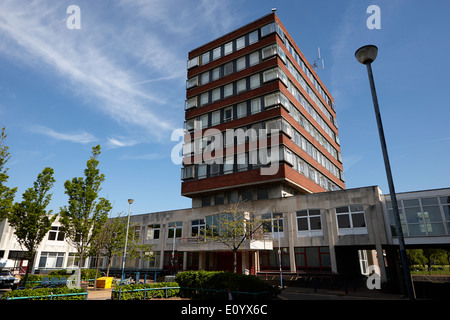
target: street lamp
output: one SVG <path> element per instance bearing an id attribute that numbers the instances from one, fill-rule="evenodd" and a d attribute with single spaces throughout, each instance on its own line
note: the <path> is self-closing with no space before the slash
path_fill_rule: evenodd
<path id="1" fill-rule="evenodd" d="M 128 217 L 126 233 L 125 244 L 123 257 L 122 266 L 122 273 L 121 282 L 125 281 L 124 280 L 124 274 L 125 264 L 127 245 L 128 237 L 130 218 L 131 208 L 131 204 L 135 201 L 132 199 L 128 199 L 129 207 L 128 213 Z"/>
<path id="2" fill-rule="evenodd" d="M 283 285 L 282 268 L 282 257 L 280 243 L 280 229 L 279 222 L 282 216 L 280 215 L 276 215 L 278 216 L 275 216 L 277 223 L 278 244 L 279 265 L 280 273 L 280 283 L 281 289 L 283 289 Z"/>
<path id="3" fill-rule="evenodd" d="M 389 160 L 382 123 L 375 86 L 372 72 L 371 63 L 376 59 L 378 51 L 377 47 L 373 45 L 367 45 L 358 49 L 355 53 L 356 60 L 362 64 L 366 65 L 368 74 L 375 113 L 384 160 L 386 173 L 389 187 L 392 206 L 396 229 L 398 236 L 401 261 L 403 268 L 403 272 L 405 280 L 406 288 L 409 299 L 414 299 L 414 295 L 406 252 L 405 244 L 403 235 L 398 206 Z"/>
<path id="4" fill-rule="evenodd" d="M 173 231 L 174 235 L 173 237 L 172 254 L 172 261 L 173 275 L 175 275 L 175 261 L 174 256 L 175 248 L 176 232 L 177 225 L 175 223 L 173 226 Z"/>

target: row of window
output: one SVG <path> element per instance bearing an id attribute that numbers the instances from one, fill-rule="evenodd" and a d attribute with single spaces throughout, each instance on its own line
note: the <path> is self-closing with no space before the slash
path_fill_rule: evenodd
<path id="1" fill-rule="evenodd" d="M 277 92 L 264 96 L 263 96 L 246 101 L 204 114 L 200 116 L 189 119 L 185 121 L 185 128 L 189 131 L 204 129 L 213 126 L 250 115 L 261 112 L 267 108 L 276 107 L 280 105 L 284 106 L 291 114 L 294 119 L 298 123 L 336 159 L 342 163 L 341 155 L 332 145 L 281 92 Z M 294 142 L 301 147 L 303 146 L 299 143 L 301 134 L 294 129 L 294 135 L 290 136 Z"/>
<path id="2" fill-rule="evenodd" d="M 315 77 L 300 57 L 300 56 L 286 38 L 282 30 L 278 24 L 273 22 L 238 38 L 230 41 L 225 44 L 191 59 L 187 63 L 187 69 L 190 69 L 196 66 L 206 65 L 210 62 L 232 53 L 252 44 L 257 42 L 264 37 L 275 32 L 278 34 L 288 50 L 294 58 L 303 71 L 313 84 L 325 101 L 334 109 L 332 102 Z"/>
<path id="3" fill-rule="evenodd" d="M 406 237 L 427 236 L 435 236 L 450 235 L 450 196 L 446 196 L 444 197 L 432 197 L 412 199 L 402 200 L 398 200 L 399 211 L 402 227 L 402 231 Z M 395 224 L 392 207 L 390 201 L 387 201 L 388 210 L 392 231 L 394 236 L 396 235 Z"/>
<path id="4" fill-rule="evenodd" d="M 214 89 L 202 93 L 186 100 L 185 105 L 186 110 L 209 104 L 249 90 L 253 90 L 261 85 L 261 80 L 264 83 L 277 79 L 281 80 L 296 99 L 331 138 L 339 144 L 339 138 L 318 113 L 309 103 L 300 92 L 296 86 L 289 80 L 284 72 L 279 68 L 272 68 L 261 73 L 250 76 Z M 198 84 L 198 78 L 199 76 L 203 85 L 205 81 L 209 82 L 210 78 L 214 80 L 218 79 L 222 75 L 226 75 L 239 70 L 240 66 L 243 68 L 259 63 L 259 52 L 257 51 L 248 56 L 240 58 L 236 60 L 192 78 L 188 80 L 188 84 Z M 282 59 L 288 63 L 288 69 L 297 79 L 306 91 L 311 93 L 310 95 L 325 115 L 333 122 L 335 121 L 334 117 L 330 114 L 318 99 L 300 75 L 292 65 L 289 60 L 286 60 L 284 52 L 278 45 L 272 45 L 261 50 L 263 59 L 269 58 L 275 54 L 281 55 Z M 288 110 L 299 110 L 293 105 L 288 107 Z M 239 63 L 240 59 L 244 62 Z"/>
<path id="5" fill-rule="evenodd" d="M 278 118 L 260 122 L 233 130 L 227 130 L 219 134 L 204 137 L 191 141 L 185 141 L 183 148 L 183 156 L 190 156 L 198 154 L 202 154 L 207 151 L 216 151 L 233 146 L 241 145 L 247 142 L 255 141 L 266 138 L 270 134 L 272 130 L 285 133 L 296 145 L 302 149 L 331 173 L 339 179 L 344 180 L 343 172 L 336 166 L 322 153 L 284 119 Z M 222 152 L 218 156 L 216 152 L 215 159 L 210 159 L 219 163 L 227 163 L 229 170 L 225 169 L 223 173 L 233 173 L 233 163 L 238 163 L 238 171 L 246 170 L 248 163 L 244 162 L 234 162 L 233 154 L 222 158 Z M 266 165 L 269 161 L 263 147 L 258 150 L 250 151 L 252 161 L 249 163 L 255 165 Z M 193 178 L 194 171 L 186 171 L 182 179 Z M 283 157 L 294 166 L 297 171 L 297 165 L 293 159 Z M 200 177 L 206 177 L 206 169 L 204 169 L 205 174 Z M 216 170 L 221 170 L 218 166 Z M 202 159 L 196 162 L 202 162 Z M 218 171 L 213 173 L 221 173 Z M 240 164 L 244 166 L 239 167 Z M 201 163 L 196 164 L 202 165 Z"/>
<path id="6" fill-rule="evenodd" d="M 336 208 L 337 227 L 340 235 L 347 234 L 367 233 L 364 210 L 362 205 L 350 205 Z M 296 211 L 296 216 L 297 232 L 298 236 L 319 236 L 323 234 L 320 209 L 308 209 Z M 220 221 L 227 220 L 226 213 L 204 217 L 206 219 L 196 219 L 191 221 L 190 237 L 201 237 L 205 230 L 216 230 L 218 226 L 227 225 Z M 268 213 L 262 215 L 263 223 L 263 232 L 271 234 L 274 239 L 276 239 L 284 237 L 284 213 Z M 170 222 L 167 227 L 168 229 L 167 238 L 182 238 L 182 222 Z M 146 240 L 152 240 L 160 239 L 161 224 L 153 224 L 147 226 L 147 231 Z"/>
<path id="7" fill-rule="evenodd" d="M 218 161 L 217 159 L 212 163 L 204 163 L 188 165 L 182 168 L 181 176 L 182 180 L 195 179 L 202 179 L 215 176 L 256 169 L 265 166 L 273 165 L 269 159 L 273 156 L 270 148 L 261 148 L 259 149 L 225 156 Z M 278 161 L 288 163 L 293 169 L 327 190 L 332 191 L 342 189 L 320 172 L 306 162 L 300 157 L 289 149 L 282 146 L 277 149 L 279 149 L 279 156 Z M 338 169 L 334 165 L 330 169 L 335 176 L 344 181 L 344 177 L 343 172 Z"/>

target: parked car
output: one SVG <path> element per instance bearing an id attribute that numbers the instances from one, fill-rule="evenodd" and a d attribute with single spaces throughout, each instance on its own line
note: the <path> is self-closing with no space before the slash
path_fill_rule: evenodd
<path id="1" fill-rule="evenodd" d="M 19 283 L 19 279 L 14 276 L 10 270 L 4 269 L 5 270 L 0 270 L 0 288 L 10 288 L 13 290 L 17 288 Z"/>

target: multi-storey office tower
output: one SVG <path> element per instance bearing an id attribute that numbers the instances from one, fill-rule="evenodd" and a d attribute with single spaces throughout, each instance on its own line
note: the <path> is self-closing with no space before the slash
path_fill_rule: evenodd
<path id="1" fill-rule="evenodd" d="M 182 195 L 192 198 L 193 207 L 222 204 L 243 200 L 254 200 L 343 189 L 345 185 L 334 101 L 332 97 L 274 12 L 189 52 L 188 56 L 185 113 L 185 129 L 182 176 Z"/>

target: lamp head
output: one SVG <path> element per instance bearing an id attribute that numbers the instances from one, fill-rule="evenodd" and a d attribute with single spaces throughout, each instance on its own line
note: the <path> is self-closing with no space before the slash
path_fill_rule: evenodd
<path id="1" fill-rule="evenodd" d="M 131 204 L 134 202 L 134 199 L 128 199 L 128 203 Z"/>
<path id="2" fill-rule="evenodd" d="M 362 64 L 367 64 L 371 63 L 376 59 L 377 55 L 378 49 L 376 46 L 372 45 L 367 45 L 360 48 L 355 52 L 355 56 L 358 61 Z"/>

